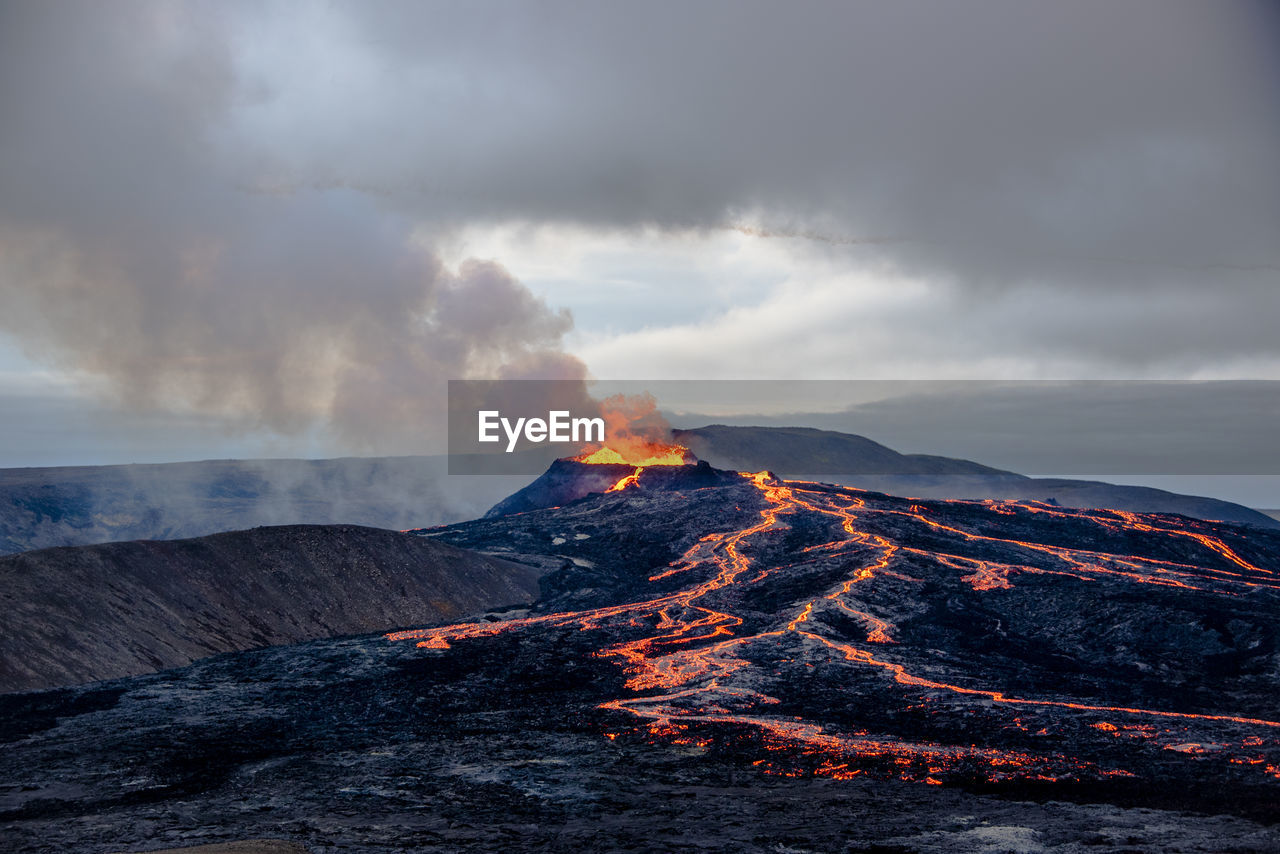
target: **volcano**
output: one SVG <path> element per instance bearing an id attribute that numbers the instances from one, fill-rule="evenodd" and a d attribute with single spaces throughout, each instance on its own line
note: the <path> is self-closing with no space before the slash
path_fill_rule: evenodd
<path id="1" fill-rule="evenodd" d="M 486 519 L 568 504 L 593 494 L 615 491 L 638 484 L 642 480 L 646 490 L 660 490 L 699 488 L 727 484 L 737 481 L 736 473 L 714 469 L 706 462 L 686 453 L 682 463 L 650 465 L 611 462 L 599 463 L 573 458 L 555 460 L 545 473 L 530 484 L 497 504 L 486 513 Z"/>
<path id="2" fill-rule="evenodd" d="M 1280 688 L 1280 535 L 1256 528 L 1115 510 L 1080 510 L 1033 502 L 923 500 L 690 464 L 644 467 L 559 461 L 535 491 L 480 520 L 416 532 L 439 542 L 546 569 L 537 602 L 460 622 L 213 657 L 179 670 L 69 690 L 0 697 L 0 811 L 15 850 L 109 850 L 265 836 L 286 837 L 317 850 L 779 850 L 978 851 L 1001 850 L 1271 851 L 1280 847 L 1280 714 L 1274 702 Z"/>

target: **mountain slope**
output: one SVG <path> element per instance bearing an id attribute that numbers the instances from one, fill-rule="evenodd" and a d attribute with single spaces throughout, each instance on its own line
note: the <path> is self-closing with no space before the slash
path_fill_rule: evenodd
<path id="1" fill-rule="evenodd" d="M 0 559 L 0 587 L 3 591 L 5 615 L 0 641 L 0 691 L 30 690 L 93 681 L 175 667 L 217 653 L 360 632 L 423 621 L 434 622 L 499 605 L 530 600 L 536 592 L 539 570 L 396 532 L 352 526 L 287 526 L 226 533 L 190 540 L 128 542 L 33 551 Z"/>
<path id="2" fill-rule="evenodd" d="M 1199 519 L 1245 523 L 1280 530 L 1280 522 L 1266 514 L 1232 502 L 1207 497 L 1184 495 L 1150 487 L 1118 485 L 1088 480 L 1033 478 L 963 460 L 928 455 L 902 454 L 861 436 L 810 428 L 712 426 L 672 432 L 676 440 L 715 466 L 751 471 L 768 469 L 784 476 L 817 477 L 839 483 L 892 494 L 944 499 L 999 499 L 1049 501 L 1074 508 L 1106 508 L 1148 513 L 1175 513 Z"/>

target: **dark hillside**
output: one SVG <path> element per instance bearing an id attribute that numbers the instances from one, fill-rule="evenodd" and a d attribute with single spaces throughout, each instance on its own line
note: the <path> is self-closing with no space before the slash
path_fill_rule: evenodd
<path id="1" fill-rule="evenodd" d="M 166 669 L 217 653 L 376 630 L 404 624 L 450 620 L 477 610 L 529 600 L 536 594 L 538 570 L 422 538 L 385 530 L 344 525 L 267 527 L 178 541 L 140 541 L 41 550 L 0 558 L 0 585 L 4 598 L 4 624 L 0 639 L 0 691 L 20 691 L 62 686 Z"/>

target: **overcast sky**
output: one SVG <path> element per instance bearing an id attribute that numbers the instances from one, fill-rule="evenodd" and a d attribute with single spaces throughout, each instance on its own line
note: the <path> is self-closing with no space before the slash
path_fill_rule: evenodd
<path id="1" fill-rule="evenodd" d="M 0 389 L 2 465 L 220 456 L 431 451 L 446 378 L 508 376 L 634 378 L 1280 378 L 1280 6 L 1262 2 L 698 2 L 340 3 L 0 2 Z"/>

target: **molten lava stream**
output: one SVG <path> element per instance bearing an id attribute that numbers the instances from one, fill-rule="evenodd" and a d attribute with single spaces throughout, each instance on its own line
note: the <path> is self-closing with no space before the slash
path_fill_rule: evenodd
<path id="1" fill-rule="evenodd" d="M 872 651 L 822 635 L 818 618 L 829 606 L 862 620 L 869 628 L 867 643 L 892 644 L 892 624 L 851 606 L 844 598 L 879 575 L 914 581 L 888 569 L 900 552 L 909 552 L 971 575 L 964 578 L 976 591 L 1007 589 L 1015 573 L 1054 573 L 1191 587 L 1207 573 L 1224 585 L 1260 586 L 1237 575 L 1152 559 L 1117 556 L 976 534 L 929 519 L 924 508 L 912 504 L 909 510 L 871 508 L 858 495 L 802 483 L 780 483 L 764 472 L 743 475 L 761 492 L 765 502 L 758 522 L 744 529 L 705 536 L 651 581 L 704 569 L 703 579 L 685 589 L 643 602 L 492 623 L 465 624 L 391 634 L 390 639 L 419 638 L 419 646 L 444 649 L 453 640 L 490 635 L 534 625 L 574 625 L 585 631 L 606 624 L 653 625 L 650 635 L 605 647 L 596 655 L 620 659 L 628 674 L 626 689 L 645 695 L 615 698 L 600 707 L 628 712 L 645 721 L 651 735 L 684 739 L 691 724 L 742 725 L 761 734 L 765 748 L 795 755 L 824 756 L 814 773 L 851 777 L 850 760 L 890 761 L 902 776 L 934 782 L 949 769 L 976 761 L 986 765 L 990 777 L 1094 774 L 1127 774 L 1093 768 L 1078 760 L 967 746 L 909 743 L 891 737 L 828 733 L 817 723 L 759 713 L 779 701 L 747 684 L 735 686 L 733 678 L 755 667 L 742 653 L 761 644 L 776 661 L 784 644 L 825 650 L 847 665 L 881 670 L 900 686 L 962 697 L 979 697 L 996 704 L 1050 708 L 1172 721 L 1228 723 L 1269 728 L 1280 728 L 1280 722 L 1225 714 L 1199 714 L 1007 696 L 1004 692 L 951 684 L 913 674 L 903 665 L 877 657 Z M 742 636 L 733 633 L 745 623 L 742 617 L 699 602 L 719 590 L 758 583 L 768 570 L 746 577 L 753 567 L 744 550 L 754 537 L 785 526 L 779 518 L 802 510 L 833 517 L 843 538 L 807 548 L 805 553 L 835 553 L 846 548 L 872 549 L 878 555 L 825 595 L 802 605 L 784 628 Z M 1063 562 L 1064 570 L 988 562 L 967 556 L 908 549 L 857 526 L 860 514 L 898 515 L 960 538 L 1029 551 Z M 1272 574 L 1243 560 L 1218 538 L 1197 534 L 1191 539 L 1253 576 Z M 1079 512 L 1078 516 L 1103 524 L 1124 524 L 1145 534 L 1177 534 L 1130 516 L 1106 517 Z M 643 465 L 613 487 L 618 491 L 638 481 Z"/>

